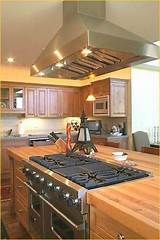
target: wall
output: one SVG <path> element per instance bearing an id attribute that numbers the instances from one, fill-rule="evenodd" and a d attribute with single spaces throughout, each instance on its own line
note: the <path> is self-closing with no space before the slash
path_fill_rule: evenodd
<path id="1" fill-rule="evenodd" d="M 156 71 L 153 71 L 145 69 L 133 68 L 132 71 L 132 78 L 131 82 L 132 86 L 132 132 L 139 131 L 139 130 L 143 131 L 148 132 L 149 137 L 151 142 L 155 141 L 154 140 L 154 127 L 156 127 L 160 126 L 160 101 L 159 103 L 160 95 L 160 72 Z"/>
<path id="2" fill-rule="evenodd" d="M 122 0 L 115 1 L 111 0 L 107 0 L 106 3 L 106 19 L 117 25 L 121 26 L 123 28 L 136 34 L 149 41 L 156 42 L 159 38 L 159 17 L 160 5 L 158 0 L 145 0 L 139 1 L 133 0 L 135 1 L 128 0 L 120 1 Z"/>
<path id="3" fill-rule="evenodd" d="M 67 122 L 71 122 L 71 120 L 75 120 L 80 121 L 80 119 L 78 118 L 72 117 L 56 119 L 52 119 L 32 118 L 25 118 L 21 115 L 7 114 L 3 114 L 3 116 L 0 121 L 1 131 L 2 132 L 0 132 L 2 136 L 6 135 L 6 134 L 9 129 L 13 129 L 13 134 L 19 134 L 19 133 L 23 135 L 34 134 L 47 134 L 52 131 L 61 132 L 65 132 Z"/>
<path id="4" fill-rule="evenodd" d="M 50 78 L 34 77 L 30 76 L 30 69 L 26 67 L 21 67 L 13 65 L 1 65 L 0 70 L 1 81 L 4 82 L 6 81 L 11 82 L 21 82 L 26 83 L 41 84 L 45 85 L 47 84 L 52 85 L 75 86 L 80 87 L 89 84 L 91 80 L 90 80 L 88 79 L 84 80 L 80 80 L 62 79 Z M 131 71 L 130 68 L 127 68 L 120 70 L 110 73 L 99 76 L 94 79 L 92 79 L 92 81 L 95 81 L 104 79 L 108 77 L 122 78 L 126 79 L 130 79 L 130 75 Z"/>

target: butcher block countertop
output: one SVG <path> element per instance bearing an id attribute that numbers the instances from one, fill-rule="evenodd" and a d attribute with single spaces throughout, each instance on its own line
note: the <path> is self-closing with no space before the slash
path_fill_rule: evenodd
<path id="1" fill-rule="evenodd" d="M 129 227 L 134 224 L 137 231 L 143 231 L 143 234 L 148 235 L 152 232 L 158 232 L 160 228 L 159 210 L 160 208 L 160 196 L 159 192 L 160 186 L 160 170 L 159 166 L 160 160 L 159 156 L 148 154 L 127 150 L 124 151 L 128 154 L 128 159 L 136 165 L 134 167 L 145 170 L 151 172 L 151 176 L 141 179 L 100 188 L 87 191 L 87 200 L 89 204 L 103 212 L 104 214 L 110 212 L 112 213 L 112 218 L 118 219 L 123 223 Z M 55 145 L 49 145 L 49 146 L 10 148 L 9 153 L 10 156 L 20 160 L 27 160 L 29 156 L 50 154 L 57 153 L 57 149 Z M 112 152 L 122 150 L 104 146 L 97 146 L 98 152 L 95 157 L 102 159 L 103 161 L 115 163 L 112 157 Z M 127 221 L 124 220 L 127 218 Z"/>

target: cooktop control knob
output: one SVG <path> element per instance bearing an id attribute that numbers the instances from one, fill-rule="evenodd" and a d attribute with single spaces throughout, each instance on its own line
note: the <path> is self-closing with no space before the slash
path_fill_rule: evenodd
<path id="1" fill-rule="evenodd" d="M 70 196 L 71 195 L 67 192 L 68 193 L 63 193 L 63 195 L 64 199 L 68 199 Z"/>
<path id="2" fill-rule="evenodd" d="M 44 177 L 41 177 L 40 180 L 40 182 L 44 182 Z"/>
<path id="3" fill-rule="evenodd" d="M 47 186 L 50 190 L 53 186 L 53 182 L 48 182 L 47 185 Z"/>
<path id="4" fill-rule="evenodd" d="M 61 186 L 56 186 L 55 189 L 55 191 L 59 192 L 61 190 L 60 187 Z"/>
<path id="5" fill-rule="evenodd" d="M 39 179 L 40 175 L 39 174 L 35 174 L 35 178 L 38 179 Z"/>
<path id="6" fill-rule="evenodd" d="M 37 173 L 34 171 L 32 171 L 32 175 L 35 175 Z"/>
<path id="7" fill-rule="evenodd" d="M 70 197 L 66 200 L 68 200 L 68 206 L 71 207 L 78 206 L 80 202 L 81 201 L 77 198 Z"/>

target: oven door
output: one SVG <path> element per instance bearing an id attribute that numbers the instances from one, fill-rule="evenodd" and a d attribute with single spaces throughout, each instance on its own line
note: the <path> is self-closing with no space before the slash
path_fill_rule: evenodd
<path id="1" fill-rule="evenodd" d="M 43 202 L 39 195 L 35 190 L 30 187 L 29 188 L 29 229 L 32 237 L 37 238 L 43 237 Z"/>
<path id="2" fill-rule="evenodd" d="M 44 209 L 44 220 L 45 218 L 44 227 L 44 235 L 46 239 L 87 239 L 87 234 L 86 227 L 87 225 L 85 221 L 80 224 L 81 225 L 77 225 L 74 223 L 53 206 L 45 200 Z"/>

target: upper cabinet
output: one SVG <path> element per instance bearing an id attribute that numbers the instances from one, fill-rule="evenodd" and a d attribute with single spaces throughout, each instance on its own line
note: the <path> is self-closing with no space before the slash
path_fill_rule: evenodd
<path id="1" fill-rule="evenodd" d="M 79 90 L 72 88 L 27 88 L 26 91 L 26 117 L 66 117 L 79 116 L 80 95 Z"/>
<path id="2" fill-rule="evenodd" d="M 86 117 L 92 117 L 93 115 L 93 102 L 86 101 L 88 95 L 91 93 L 90 88 L 92 86 L 88 85 L 90 86 L 86 86 L 82 87 L 80 91 L 81 91 L 81 104 L 80 109 L 82 113 L 82 110 L 84 110 L 86 115 L 88 116 Z"/>
<path id="3" fill-rule="evenodd" d="M 127 115 L 127 92 L 128 86 L 127 81 L 123 80 L 110 79 L 110 116 L 113 117 L 126 117 Z"/>
<path id="4" fill-rule="evenodd" d="M 25 95 L 24 88 L 22 87 L 6 86 L 2 86 L 1 89 L 0 101 L 1 105 L 0 105 L 2 113 L 3 112 L 21 112 L 23 113 L 25 109 L 24 110 L 24 105 Z"/>
<path id="5" fill-rule="evenodd" d="M 95 97 L 98 98 L 106 97 L 108 94 L 109 98 L 109 106 L 110 104 L 109 111 L 109 116 L 112 117 L 126 117 L 127 115 L 127 98 L 128 84 L 127 80 L 120 79 L 106 78 L 108 79 L 97 81 L 92 83 L 92 92 Z M 86 87 L 82 87 L 82 101 L 84 108 L 86 111 L 87 116 L 93 116 L 93 104 L 95 103 L 90 102 L 86 102 L 87 97 L 90 92 L 90 86 L 84 86 Z"/>

